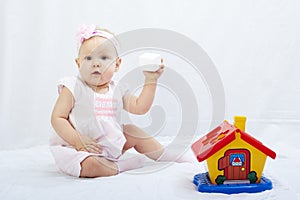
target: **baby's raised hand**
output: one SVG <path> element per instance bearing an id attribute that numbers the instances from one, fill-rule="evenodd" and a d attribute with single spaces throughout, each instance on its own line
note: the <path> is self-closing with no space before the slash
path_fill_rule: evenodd
<path id="1" fill-rule="evenodd" d="M 161 59 L 161 63 L 160 67 L 157 71 L 153 72 L 147 71 L 143 71 L 144 75 L 145 75 L 146 81 L 157 81 L 157 80 L 161 75 L 164 71 L 165 65 L 163 63 L 163 59 Z"/>
<path id="2" fill-rule="evenodd" d="M 75 147 L 77 151 L 85 151 L 91 153 L 100 154 L 102 153 L 102 149 L 100 145 L 93 139 L 87 136 L 81 135 L 79 135 L 80 142 Z"/>

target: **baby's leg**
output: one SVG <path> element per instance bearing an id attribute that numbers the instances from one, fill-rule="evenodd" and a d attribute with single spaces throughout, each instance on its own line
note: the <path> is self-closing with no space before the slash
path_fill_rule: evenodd
<path id="1" fill-rule="evenodd" d="M 108 160 L 106 158 L 102 157 L 92 156 L 90 156 L 81 162 L 81 168 L 80 177 L 90 178 L 99 177 L 110 176 L 118 174 L 118 167 L 116 163 Z"/>
<path id="2" fill-rule="evenodd" d="M 90 178 L 99 177 L 112 176 L 117 174 L 120 172 L 122 172 L 142 167 L 146 159 L 144 155 L 141 155 L 122 160 L 119 160 L 115 162 L 108 160 L 104 157 L 92 156 L 87 157 L 81 164 L 81 168 L 80 177 Z"/>
<path id="3" fill-rule="evenodd" d="M 119 160 L 116 162 L 118 166 L 119 172 L 122 172 L 139 168 L 143 167 L 144 164 L 146 160 L 146 157 L 144 155 L 140 154 L 130 158 L 122 159 L 124 160 Z"/>
<path id="4" fill-rule="evenodd" d="M 123 129 L 125 137 L 126 137 L 127 141 L 123 149 L 125 151 L 130 148 L 134 147 L 137 152 L 144 154 L 148 157 L 156 161 L 169 162 L 195 162 L 195 158 L 190 156 L 188 156 L 185 154 L 180 156 L 179 154 L 169 149 L 164 148 L 159 142 L 139 128 L 133 125 L 124 125 Z"/>
<path id="5" fill-rule="evenodd" d="M 148 157 L 154 160 L 157 160 L 162 154 L 164 150 L 162 145 L 156 140 L 151 136 L 150 136 L 142 130 L 139 128 L 133 125 L 129 124 L 125 125 L 124 124 L 123 130 L 127 141 L 124 146 L 123 150 L 125 151 L 133 147 L 136 151 L 147 156 Z"/>

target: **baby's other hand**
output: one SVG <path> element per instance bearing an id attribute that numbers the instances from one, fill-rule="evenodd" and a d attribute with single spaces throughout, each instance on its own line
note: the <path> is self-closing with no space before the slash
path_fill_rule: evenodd
<path id="1" fill-rule="evenodd" d="M 163 59 L 161 59 L 161 63 L 160 67 L 157 71 L 153 72 L 147 71 L 143 71 L 144 75 L 145 75 L 146 81 L 157 81 L 157 80 L 161 75 L 164 71 L 165 66 L 163 62 Z"/>
<path id="2" fill-rule="evenodd" d="M 81 135 L 79 135 L 80 139 L 80 140 L 79 144 L 75 147 L 77 151 L 85 151 L 91 153 L 100 154 L 102 153 L 102 149 L 100 145 L 98 144 L 96 140 L 91 138 L 87 136 Z"/>

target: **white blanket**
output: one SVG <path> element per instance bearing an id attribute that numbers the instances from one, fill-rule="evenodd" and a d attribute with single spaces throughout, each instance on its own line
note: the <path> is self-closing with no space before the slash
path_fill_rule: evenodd
<path id="1" fill-rule="evenodd" d="M 0 151 L 0 200 L 10 199 L 23 200 L 42 200 L 63 200 L 70 199 L 74 200 L 97 199 L 144 199 L 210 199 L 214 200 L 223 199 L 230 199 L 257 200 L 262 199 L 266 200 L 281 199 L 297 199 L 297 193 L 294 191 L 295 185 L 291 188 L 288 183 L 298 183 L 298 187 L 300 182 L 296 180 L 299 175 L 293 176 L 290 172 L 296 172 L 297 166 L 291 167 L 282 174 L 278 173 L 290 163 L 299 164 L 292 161 L 293 156 L 279 154 L 277 159 L 274 161 L 267 160 L 265 175 L 272 180 L 274 186 L 272 190 L 254 194 L 237 194 L 233 195 L 200 193 L 196 189 L 192 181 L 195 174 L 206 171 L 203 163 L 158 163 L 149 161 L 144 168 L 135 170 L 110 177 L 89 179 L 75 178 L 60 173 L 57 169 L 51 154 L 46 145 L 23 149 L 4 151 Z"/>

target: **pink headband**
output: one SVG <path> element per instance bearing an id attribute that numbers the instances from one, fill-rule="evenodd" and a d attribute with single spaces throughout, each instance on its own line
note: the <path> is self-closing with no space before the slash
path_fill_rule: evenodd
<path id="1" fill-rule="evenodd" d="M 82 43 L 90 38 L 94 36 L 98 36 L 103 37 L 111 41 L 115 48 L 118 54 L 119 52 L 119 44 L 114 35 L 106 31 L 101 30 L 97 30 L 95 25 L 94 24 L 88 25 L 82 24 L 78 29 L 76 36 L 78 43 L 78 49 Z"/>

